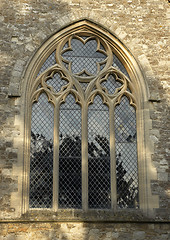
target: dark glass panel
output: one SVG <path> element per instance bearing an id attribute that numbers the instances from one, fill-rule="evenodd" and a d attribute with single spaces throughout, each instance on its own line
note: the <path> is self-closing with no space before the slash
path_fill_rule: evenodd
<path id="1" fill-rule="evenodd" d="M 40 95 L 37 103 L 34 103 L 32 107 L 31 132 L 31 140 L 30 163 L 30 185 L 29 200 L 29 204 L 30 208 L 52 208 L 53 190 L 53 125 L 54 125 L 53 121 L 54 115 L 53 106 L 49 103 L 47 97 L 45 93 Z"/>
<path id="2" fill-rule="evenodd" d="M 136 129 L 136 113 L 134 107 L 130 106 L 128 98 L 124 96 L 121 101 L 120 105 L 117 105 L 115 111 L 115 137 L 116 159 L 116 163 L 117 185 L 117 201 L 118 207 L 123 208 L 138 208 L 138 179 L 137 156 L 137 152 Z"/>
<path id="3" fill-rule="evenodd" d="M 79 105 L 75 103 L 75 98 L 71 95 L 68 95 L 65 103 L 61 105 L 60 110 L 60 124 L 59 131 L 60 135 L 59 156 L 59 208 L 81 208 L 82 193 L 81 168 L 81 109 Z"/>
<path id="4" fill-rule="evenodd" d="M 88 202 L 89 208 L 106 209 L 111 208 L 111 196 L 110 191 L 111 193 L 110 180 L 110 150 L 109 135 L 110 137 L 109 130 L 109 114 L 108 107 L 103 104 L 101 97 L 97 95 L 94 100 L 93 104 L 89 106 L 88 113 L 88 185 L 89 197 Z"/>

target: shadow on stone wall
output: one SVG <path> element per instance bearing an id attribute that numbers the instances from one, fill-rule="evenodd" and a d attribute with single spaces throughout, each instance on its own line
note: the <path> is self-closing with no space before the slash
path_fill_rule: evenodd
<path id="1" fill-rule="evenodd" d="M 21 224 L 18 223 L 14 224 L 1 224 L 1 240 L 37 240 L 39 239 L 44 240 L 143 240 L 147 239 L 156 240 L 160 239 L 164 240 L 168 240 L 169 224 L 164 224 L 160 226 L 159 224 L 139 223 L 140 224 L 134 223 L 88 223 L 34 223 L 28 224 L 30 223 Z"/>
<path id="2" fill-rule="evenodd" d="M 17 160 L 16 150 L 13 144 L 13 140 L 18 129 L 14 129 L 14 120 L 16 112 L 16 107 L 12 98 L 8 100 L 8 86 L 10 81 L 20 84 L 20 80 L 25 67 L 29 60 L 47 37 L 51 36 L 52 33 L 56 32 L 58 28 L 64 25 L 61 21 L 65 15 L 69 18 L 69 4 L 64 1 L 56 1 L 51 2 L 46 0 L 38 1 L 31 0 L 23 1 L 13 1 L 5 0 L 0 6 L 3 14 L 1 18 L 3 25 L 1 32 L 2 43 L 1 48 L 2 51 L 1 58 L 3 68 L 0 77 L 0 87 L 4 89 L 0 96 L 0 105 L 2 106 L 0 112 L 0 122 L 3 133 L 1 136 L 1 142 L 2 142 L 0 154 L 1 163 L 5 165 L 4 169 L 11 171 Z M 42 239 L 51 239 L 55 240 L 60 239 L 70 240 L 70 230 L 75 235 L 74 239 L 83 240 L 101 239 L 105 237 L 105 239 L 145 239 L 145 233 L 146 229 L 150 229 L 147 234 L 148 240 L 151 232 L 152 234 L 152 239 L 157 240 L 161 233 L 164 239 L 168 239 L 166 230 L 162 230 L 156 225 L 144 225 L 145 230 L 140 227 L 133 228 L 129 225 L 121 225 L 122 230 L 115 225 L 95 226 L 91 225 L 91 230 L 85 225 L 79 228 L 76 228 L 68 224 L 59 227 L 49 223 L 39 224 L 16 224 L 6 224 L 6 227 L 2 228 L 2 233 L 12 239 L 38 239 L 39 236 Z M 167 117 L 168 115 L 168 103 L 165 97 L 167 93 L 162 87 L 158 78 L 157 82 L 159 86 L 158 88 L 161 93 L 161 101 L 153 104 L 154 110 L 151 116 L 153 123 L 153 129 L 160 129 L 160 135 L 155 141 L 155 152 L 152 161 L 155 166 L 162 166 L 158 172 L 158 181 L 152 181 L 152 190 L 154 194 L 160 194 L 160 209 L 157 210 L 158 216 L 167 214 L 166 209 L 168 209 L 168 187 L 167 176 L 168 172 L 167 165 L 168 156 L 167 151 L 168 137 L 167 130 L 169 125 Z M 3 171 L 2 183 L 3 187 L 1 202 L 1 211 L 6 215 L 12 215 L 13 210 L 10 205 L 10 197 L 9 192 L 14 191 L 14 185 L 16 190 L 16 183 L 11 176 Z M 79 11 L 78 7 L 73 11 Z M 79 232 L 83 236 L 78 236 Z M 18 65 L 15 65 L 19 59 Z M 163 169 L 164 173 L 160 170 Z"/>

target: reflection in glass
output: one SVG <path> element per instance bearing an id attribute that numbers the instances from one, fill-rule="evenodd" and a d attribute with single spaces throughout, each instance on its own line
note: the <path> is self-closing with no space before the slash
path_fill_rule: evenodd
<path id="1" fill-rule="evenodd" d="M 96 74 L 97 70 L 97 66 L 96 62 L 102 62 L 106 57 L 104 54 L 96 51 L 97 47 L 97 43 L 96 40 L 91 40 L 87 41 L 84 45 L 80 40 L 72 38 L 71 44 L 72 50 L 68 51 L 67 51 L 63 54 L 62 55 L 66 60 L 72 63 L 71 65 L 71 69 L 73 73 L 78 73 L 85 69 L 85 70 L 91 74 Z"/>
<path id="2" fill-rule="evenodd" d="M 137 153 L 136 130 L 136 113 L 134 107 L 130 106 L 128 98 L 124 96 L 121 101 L 120 105 L 117 105 L 115 111 L 115 137 L 116 159 L 116 163 L 117 185 L 117 203 L 120 208 L 131 208 L 138 207 L 138 180 L 137 157 Z"/>
<path id="3" fill-rule="evenodd" d="M 65 103 L 61 105 L 60 110 L 60 121 L 59 132 L 60 136 L 59 149 L 59 208 L 81 208 L 81 196 L 82 192 L 81 183 L 81 109 L 79 105 L 75 103 L 74 97 L 70 94 L 68 95 Z"/>
<path id="4" fill-rule="evenodd" d="M 110 208 L 111 204 L 110 193 L 111 192 L 110 187 L 110 154 L 109 131 L 109 114 L 108 107 L 103 104 L 101 97 L 97 95 L 94 100 L 93 104 L 89 106 L 88 115 L 88 181 L 89 201 L 88 199 L 89 208 L 96 208 L 101 209 L 106 208 Z"/>
<path id="5" fill-rule="evenodd" d="M 30 163 L 30 185 L 29 200 L 29 204 L 31 208 L 52 208 L 53 188 L 53 122 L 54 114 L 53 107 L 48 101 L 47 97 L 45 93 L 40 95 L 37 103 L 34 103 L 32 107 L 31 132 L 31 140 Z"/>

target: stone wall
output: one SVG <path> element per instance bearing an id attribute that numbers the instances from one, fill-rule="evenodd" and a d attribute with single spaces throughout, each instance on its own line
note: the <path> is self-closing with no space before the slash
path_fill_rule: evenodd
<path id="1" fill-rule="evenodd" d="M 0 48 L 1 52 L 0 63 L 1 70 L 0 79 L 0 182 L 0 203 L 2 235 L 1 240 L 14 239 L 102 239 L 168 239 L 168 227 L 167 222 L 169 217 L 168 200 L 170 194 L 168 178 L 169 170 L 168 162 L 169 150 L 168 129 L 170 125 L 168 117 L 169 111 L 168 105 L 169 101 L 168 50 L 170 45 L 169 40 L 169 21 L 170 13 L 168 0 L 105 0 L 103 1 L 91 0 L 1 0 L 0 9 L 0 21 L 1 25 L 0 34 Z M 22 201 L 21 198 L 13 204 L 11 196 L 17 195 L 21 176 L 17 175 L 18 169 L 22 170 L 22 166 L 17 165 L 18 159 L 22 160 L 23 156 L 18 154 L 19 149 L 16 143 L 19 139 L 19 144 L 23 144 L 23 140 L 19 137 L 21 133 L 21 127 L 19 123 L 16 124 L 16 118 L 22 114 L 20 98 L 24 92 L 23 86 L 24 74 L 31 59 L 40 46 L 53 34 L 63 27 L 81 19 L 88 19 L 97 23 L 103 26 L 119 38 L 133 55 L 138 63 L 146 80 L 149 87 L 150 96 L 148 100 L 150 105 L 150 117 L 152 120 L 152 126 L 148 134 L 154 150 L 152 157 L 152 165 L 156 170 L 157 174 L 155 180 L 151 181 L 152 194 L 159 196 L 159 208 L 156 209 L 154 218 L 150 224 L 144 221 L 143 223 L 75 223 L 13 223 L 8 221 L 16 218 L 23 219 L 15 213 L 15 205 L 21 205 Z"/>
<path id="2" fill-rule="evenodd" d="M 15 223 L 1 224 L 1 233 L 2 237 L 0 239 L 5 240 L 32 240 L 36 239 L 47 240 L 47 239 L 60 240 L 120 240 L 169 240 L 168 231 L 169 227 L 168 224 L 153 224 L 144 223 L 140 224 L 132 223 L 71 223 L 52 223 L 50 222 L 46 223 L 42 223 Z"/>

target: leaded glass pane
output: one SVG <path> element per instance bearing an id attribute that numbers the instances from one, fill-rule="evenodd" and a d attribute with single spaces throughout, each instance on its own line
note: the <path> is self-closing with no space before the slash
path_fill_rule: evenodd
<path id="1" fill-rule="evenodd" d="M 110 74 L 106 80 L 107 81 L 102 82 L 102 86 L 106 88 L 109 94 L 114 94 L 115 90 L 121 86 L 122 84 L 118 81 L 116 81 L 116 79 L 114 75 Z"/>
<path id="2" fill-rule="evenodd" d="M 81 109 L 79 105 L 75 103 L 75 98 L 71 95 L 68 95 L 65 103 L 61 105 L 60 110 L 60 121 L 59 132 L 60 136 L 59 151 L 59 208 L 81 208 L 82 193 L 81 160 Z"/>
<path id="3" fill-rule="evenodd" d="M 68 83 L 66 80 L 62 79 L 60 74 L 59 73 L 55 73 L 53 77 L 47 80 L 46 83 L 47 84 L 52 87 L 53 87 L 54 90 L 57 94 L 61 89 L 62 87 L 67 85 Z"/>
<path id="4" fill-rule="evenodd" d="M 38 74 L 39 75 L 40 74 L 50 67 L 56 64 L 55 54 L 55 50 L 54 53 L 53 51 L 45 61 L 42 66 Z"/>
<path id="5" fill-rule="evenodd" d="M 91 74 L 96 74 L 97 70 L 97 62 L 102 62 L 106 57 L 104 54 L 96 51 L 97 49 L 97 44 L 96 40 L 90 40 L 83 44 L 80 40 L 72 38 L 71 45 L 72 49 L 71 51 L 67 51 L 62 55 L 67 61 L 71 62 L 71 69 L 73 73 L 78 73 L 85 69 L 87 71 Z"/>
<path id="6" fill-rule="evenodd" d="M 117 203 L 119 208 L 131 208 L 138 207 L 138 180 L 137 157 L 137 152 L 136 129 L 136 113 L 134 107 L 130 106 L 128 98 L 124 96 L 121 101 L 120 105 L 117 105 L 115 109 L 115 135 L 116 165 L 117 187 Z"/>
<path id="7" fill-rule="evenodd" d="M 34 103 L 32 107 L 31 132 L 31 140 L 30 163 L 30 185 L 29 200 L 29 204 L 31 208 L 52 208 L 53 190 L 53 122 L 54 114 L 53 107 L 48 101 L 47 97 L 45 93 L 40 95 L 37 103 Z"/>
<path id="8" fill-rule="evenodd" d="M 129 78 L 129 77 L 128 73 L 126 69 L 120 60 L 119 60 L 117 56 L 113 54 L 113 67 L 117 68 L 118 69 Z"/>
<path id="9" fill-rule="evenodd" d="M 109 135 L 110 137 L 109 130 L 109 114 L 108 107 L 103 104 L 101 97 L 97 95 L 94 100 L 93 104 L 89 106 L 88 115 L 88 187 L 89 197 L 88 202 L 89 208 L 96 208 L 101 209 L 106 208 L 110 208 L 111 204 L 110 191 L 111 193 L 110 180 L 110 152 Z"/>

